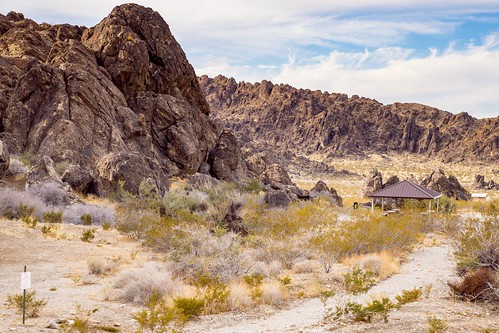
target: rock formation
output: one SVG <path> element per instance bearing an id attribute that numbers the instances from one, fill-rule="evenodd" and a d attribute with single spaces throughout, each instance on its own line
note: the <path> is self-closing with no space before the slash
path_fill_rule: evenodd
<path id="1" fill-rule="evenodd" d="M 91 175 L 93 185 L 88 186 L 88 179 L 71 181 L 78 188 L 94 189 L 99 195 L 114 191 L 119 180 L 124 181 L 126 190 L 136 192 L 141 181 L 149 179 L 162 191 L 165 187 L 165 178 L 175 175 L 188 175 L 196 172 L 216 142 L 219 131 L 208 116 L 209 110 L 193 69 L 181 48 L 170 32 L 169 27 L 157 12 L 139 5 L 127 4 L 114 8 L 110 15 L 93 28 L 64 25 L 39 24 L 16 13 L 0 16 L 0 138 L 12 153 L 20 154 L 29 150 L 38 157 L 48 156 L 56 162 L 65 161 L 78 167 L 86 176 Z"/>
<path id="2" fill-rule="evenodd" d="M 406 152 L 428 156 L 445 162 L 469 160 L 499 161 L 499 117 L 478 120 L 464 113 L 454 115 L 431 107 L 413 103 L 384 105 L 375 100 L 356 96 L 349 97 L 343 94 L 297 89 L 285 84 L 273 84 L 267 81 L 253 84 L 242 82 L 220 76 L 213 78 L 202 76 L 199 80 L 212 111 L 211 116 L 219 121 L 226 127 L 235 131 L 238 137 L 253 143 L 261 151 L 268 151 L 275 155 L 320 156 L 325 160 L 331 157 L 346 155 L 364 155 L 368 153 Z"/>
<path id="3" fill-rule="evenodd" d="M 8 152 L 7 147 L 2 143 L 4 142 L 0 141 L 0 180 L 4 175 L 7 171 L 8 171 L 10 162 L 10 156 Z"/>
<path id="4" fill-rule="evenodd" d="M 375 168 L 371 169 L 367 177 L 362 190 L 364 197 L 368 197 L 371 194 L 384 188 L 381 171 L 380 173 L 378 169 Z"/>
<path id="5" fill-rule="evenodd" d="M 499 184 L 496 184 L 492 179 L 487 182 L 484 176 L 482 175 L 477 174 L 474 181 L 473 188 L 479 190 L 499 190 Z"/>
<path id="6" fill-rule="evenodd" d="M 423 186 L 441 193 L 449 198 L 453 198 L 457 200 L 470 200 L 471 196 L 469 192 L 465 189 L 461 185 L 455 176 L 451 175 L 448 177 L 446 177 L 445 172 L 441 169 L 437 169 L 423 179 L 420 184 Z"/>
<path id="7" fill-rule="evenodd" d="M 316 183 L 316 184 L 310 191 L 310 196 L 311 198 L 320 197 L 325 197 L 329 198 L 337 205 L 341 207 L 343 206 L 342 198 L 338 195 L 337 191 L 333 188 L 329 188 L 326 183 L 320 180 Z"/>

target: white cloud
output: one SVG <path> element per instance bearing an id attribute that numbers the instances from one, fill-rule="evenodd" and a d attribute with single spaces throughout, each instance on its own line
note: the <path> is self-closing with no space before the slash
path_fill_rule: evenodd
<path id="1" fill-rule="evenodd" d="M 499 69 L 497 65 L 499 61 L 498 34 L 491 34 L 485 39 L 483 44 L 470 47 L 463 51 L 454 51 L 448 50 L 440 56 L 433 50 L 428 50 L 428 56 L 421 58 L 410 58 L 411 51 L 399 49 L 380 49 L 367 53 L 348 53 L 334 52 L 312 64 L 307 65 L 291 64 L 284 65 L 280 73 L 272 79 L 276 82 L 285 82 L 297 87 L 323 90 L 353 94 L 374 98 L 384 103 L 403 102 L 418 102 L 456 113 L 464 111 L 479 117 L 496 117 L 499 113 Z M 376 64 L 375 69 L 370 64 Z"/>

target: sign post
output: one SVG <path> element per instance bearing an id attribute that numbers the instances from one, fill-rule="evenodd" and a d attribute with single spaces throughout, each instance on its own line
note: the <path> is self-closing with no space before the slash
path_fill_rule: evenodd
<path id="1" fill-rule="evenodd" d="M 23 306 L 22 313 L 22 321 L 23 325 L 25 324 L 26 304 L 26 289 L 29 289 L 31 286 L 31 273 L 26 271 L 26 266 L 24 266 L 24 272 L 21 273 L 21 288 L 23 291 L 23 299 L 22 308 Z"/>

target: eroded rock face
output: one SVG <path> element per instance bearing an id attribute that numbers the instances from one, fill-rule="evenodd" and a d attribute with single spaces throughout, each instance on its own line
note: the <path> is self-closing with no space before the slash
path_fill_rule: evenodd
<path id="1" fill-rule="evenodd" d="M 84 193 L 94 192 L 94 178 L 92 174 L 89 170 L 84 169 L 78 165 L 70 165 L 65 171 L 61 178 L 62 181 L 69 184 L 74 190 L 79 192 Z"/>
<path id="2" fill-rule="evenodd" d="M 141 181 L 150 177 L 159 188 L 164 188 L 163 180 L 170 176 L 194 174 L 215 144 L 219 130 L 208 117 L 209 110 L 192 67 L 164 21 L 156 11 L 138 5 L 128 4 L 117 7 L 95 27 L 88 29 L 76 26 L 39 24 L 15 13 L 0 17 L 0 137 L 12 152 L 18 154 L 29 150 L 38 156 L 48 156 L 57 163 L 64 160 L 96 175 L 96 190 L 103 194 L 115 188 L 117 180 L 124 180 L 128 191 L 136 193 Z"/>
<path id="3" fill-rule="evenodd" d="M 476 119 L 465 113 L 454 114 L 416 103 L 397 103 L 390 105 L 384 105 L 373 99 L 343 94 L 295 88 L 285 84 L 273 84 L 267 81 L 257 83 L 237 82 L 233 79 L 220 76 L 213 78 L 202 76 L 199 80 L 212 111 L 211 116 L 218 120 L 227 128 L 234 130 L 240 138 L 245 138 L 256 145 L 258 149 L 274 154 L 292 153 L 301 156 L 322 156 L 326 161 L 330 157 L 345 155 L 364 155 L 369 153 L 406 152 L 428 156 L 445 162 L 466 160 L 484 160 L 493 162 L 499 160 L 499 117 L 488 119 Z"/>
<path id="4" fill-rule="evenodd" d="M 382 175 L 379 171 L 379 170 L 375 168 L 371 169 L 367 177 L 362 191 L 363 191 L 364 197 L 368 197 L 371 194 L 382 189 L 383 188 L 383 184 Z"/>
<path id="5" fill-rule="evenodd" d="M 337 191 L 333 188 L 329 188 L 325 182 L 321 180 L 319 180 L 316 184 L 310 191 L 310 196 L 311 198 L 320 197 L 327 197 L 332 200 L 335 204 L 341 207 L 343 206 L 341 196 L 338 195 Z"/>
<path id="6" fill-rule="evenodd" d="M 446 177 L 445 172 L 441 169 L 437 169 L 428 176 L 421 181 L 421 185 L 441 193 L 450 198 L 454 198 L 458 200 L 470 200 L 471 196 L 469 192 L 463 187 L 461 185 L 455 176 Z"/>
<path id="7" fill-rule="evenodd" d="M 5 146 L 1 140 L 0 141 L 0 180 L 4 175 L 7 171 L 8 171 L 10 162 L 10 156 L 7 149 L 6 144 Z"/>
<path id="8" fill-rule="evenodd" d="M 210 171 L 215 178 L 226 181 L 232 181 L 237 183 L 241 183 L 247 179 L 247 169 L 245 161 L 237 139 L 231 131 L 224 130 L 220 136 L 213 150 L 209 154 L 207 163 L 211 166 Z"/>

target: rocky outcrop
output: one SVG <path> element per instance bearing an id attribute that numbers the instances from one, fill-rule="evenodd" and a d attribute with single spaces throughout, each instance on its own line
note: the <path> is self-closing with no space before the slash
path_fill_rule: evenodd
<path id="1" fill-rule="evenodd" d="M 384 187 L 383 184 L 382 176 L 381 171 L 380 173 L 378 169 L 375 168 L 371 169 L 367 177 L 362 190 L 364 197 L 367 197 L 371 194 L 382 189 Z"/>
<path id="2" fill-rule="evenodd" d="M 473 188 L 479 190 L 499 190 L 499 184 L 496 184 L 492 179 L 488 181 L 486 181 L 484 176 L 482 175 L 477 174 L 474 181 Z"/>
<path id="3" fill-rule="evenodd" d="M 210 172 L 215 178 L 226 181 L 230 181 L 238 183 L 244 182 L 247 178 L 247 169 L 245 161 L 237 139 L 232 132 L 224 130 L 220 136 L 214 148 L 210 151 L 207 162 L 210 166 Z"/>
<path id="4" fill-rule="evenodd" d="M 10 160 L 10 156 L 6 147 L 0 139 L 0 180 L 9 169 Z"/>
<path id="5" fill-rule="evenodd" d="M 197 190 L 204 191 L 211 188 L 215 187 L 221 183 L 218 179 L 214 178 L 209 175 L 200 173 L 192 174 L 189 178 L 188 184 L 193 188 Z"/>
<path id="6" fill-rule="evenodd" d="M 181 48 L 172 35 L 168 26 L 156 11 L 138 5 L 126 4 L 114 8 L 111 14 L 90 30 L 79 26 L 39 24 L 18 14 L 0 15 L 0 137 L 12 153 L 20 154 L 29 151 L 37 155 L 51 157 L 55 162 L 66 161 L 94 178 L 95 190 L 102 195 L 116 189 L 117 181 L 124 180 L 126 189 L 136 193 L 141 180 L 151 179 L 160 190 L 165 188 L 165 178 L 176 175 L 182 176 L 195 173 L 215 144 L 220 131 L 208 117 L 209 109 L 199 85 L 194 71 Z"/>
<path id="7" fill-rule="evenodd" d="M 264 202 L 270 206 L 268 207 L 277 208 L 284 208 L 288 206 L 292 201 L 286 190 L 275 190 L 271 189 L 266 191 L 264 198 Z"/>
<path id="8" fill-rule="evenodd" d="M 329 158 L 345 155 L 365 155 L 369 153 L 406 152 L 428 156 L 445 162 L 470 160 L 499 161 L 499 117 L 488 119 L 476 119 L 465 113 L 453 114 L 427 106 L 413 103 L 397 103 L 390 105 L 384 105 L 372 99 L 335 93 L 297 89 L 285 84 L 273 84 L 267 81 L 251 84 L 220 76 L 213 78 L 202 76 L 199 80 L 212 111 L 211 116 L 237 133 L 238 137 L 254 143 L 260 151 L 266 151 L 276 155 L 289 155 L 322 157 L 326 162 Z"/>
<path id="9" fill-rule="evenodd" d="M 326 197 L 330 199 L 333 203 L 340 207 L 344 206 L 343 205 L 342 199 L 334 188 L 329 188 L 326 183 L 321 180 L 319 180 L 316 184 L 310 191 L 310 196 L 311 198 L 322 197 Z"/>
<path id="10" fill-rule="evenodd" d="M 94 178 L 92 174 L 87 170 L 83 169 L 80 165 L 70 165 L 65 171 L 61 178 L 62 181 L 69 184 L 74 190 L 83 193 L 95 192 L 94 185 Z"/>
<path id="11" fill-rule="evenodd" d="M 450 198 L 454 198 L 457 200 L 470 200 L 471 196 L 469 192 L 463 187 L 461 185 L 455 176 L 451 175 L 448 177 L 446 177 L 445 172 L 441 169 L 437 169 L 427 176 L 423 178 L 420 184 L 428 188 L 441 193 L 446 196 Z"/>

